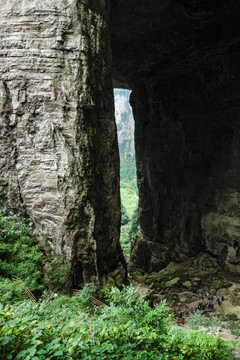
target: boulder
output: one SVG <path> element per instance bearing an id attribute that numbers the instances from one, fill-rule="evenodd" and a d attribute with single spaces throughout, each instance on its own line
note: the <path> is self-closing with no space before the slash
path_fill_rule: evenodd
<path id="1" fill-rule="evenodd" d="M 182 285 L 187 288 L 190 289 L 191 289 L 192 285 L 192 283 L 188 280 L 186 281 L 182 284 Z"/>
<path id="2" fill-rule="evenodd" d="M 180 279 L 180 277 L 176 277 L 166 282 L 166 287 L 170 287 L 178 283 Z"/>

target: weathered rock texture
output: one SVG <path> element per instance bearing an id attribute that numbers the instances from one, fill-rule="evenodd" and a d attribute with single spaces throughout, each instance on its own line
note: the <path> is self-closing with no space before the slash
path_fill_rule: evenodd
<path id="1" fill-rule="evenodd" d="M 71 276 L 68 286 L 81 287 L 85 282 L 94 281 L 100 283 L 110 280 L 121 283 L 126 274 L 125 264 L 119 243 L 120 213 L 119 178 L 119 163 L 113 105 L 109 39 L 107 23 L 108 9 L 108 1 L 102 0 L 68 0 L 48 1 L 44 0 L 32 1 L 15 0 L 7 1 L 3 0 L 1 4 L 0 23 L 1 28 L 0 39 L 0 129 L 0 184 L 7 199 L 8 207 L 16 212 L 22 209 L 33 221 L 37 229 L 47 236 L 54 252 L 63 255 L 66 261 L 71 267 Z"/>
<path id="2" fill-rule="evenodd" d="M 240 42 L 239 1 L 193 1 L 183 0 L 179 1 L 111 0 L 111 34 L 113 53 L 113 67 L 115 86 L 123 86 L 134 89 L 131 98 L 136 125 L 135 135 L 138 183 L 139 189 L 139 214 L 140 230 L 132 246 L 131 257 L 131 268 L 150 272 L 157 271 L 172 260 L 179 261 L 205 250 L 215 255 L 218 260 L 226 262 L 232 270 L 239 271 L 240 255 L 240 221 L 239 217 L 240 201 L 240 68 Z"/>
<path id="3" fill-rule="evenodd" d="M 240 162 L 239 100 L 240 96 L 240 41 L 239 0 L 111 0 L 111 38 L 115 86 L 133 88 L 131 101 L 136 122 L 136 151 L 140 205 L 140 230 L 132 247 L 131 266 L 147 271 L 158 270 L 172 260 L 180 261 L 203 250 L 207 250 L 234 269 L 239 269 L 240 255 L 240 222 L 239 218 Z M 125 266 L 118 240 L 120 223 L 119 178 L 119 164 L 113 108 L 107 0 L 31 0 L 3 0 L 1 4 L 0 23 L 1 27 L 0 40 L 0 108 L 1 120 L 0 151 L 0 183 L 11 209 L 17 211 L 21 208 L 27 213 L 39 230 L 50 238 L 55 252 L 63 255 L 71 267 L 72 286 L 80 286 L 87 281 L 103 282 L 111 277 L 120 282 L 125 276 Z"/>
<path id="4" fill-rule="evenodd" d="M 134 121 L 131 107 L 129 101 L 130 91 L 123 89 L 114 89 L 114 95 L 115 115 L 115 119 L 117 127 L 118 142 L 120 159 L 121 164 L 127 161 L 135 155 L 134 136 Z"/>

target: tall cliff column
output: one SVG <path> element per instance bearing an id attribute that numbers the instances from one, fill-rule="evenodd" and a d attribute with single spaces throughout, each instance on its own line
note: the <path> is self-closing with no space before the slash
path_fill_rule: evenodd
<path id="1" fill-rule="evenodd" d="M 85 282 L 92 281 L 100 283 L 110 280 L 120 283 L 126 276 L 125 262 L 119 244 L 120 212 L 119 177 L 119 160 L 113 106 L 113 95 L 110 66 L 109 41 L 107 24 L 108 0 L 59 0 L 55 1 L 37 0 L 4 0 L 1 4 L 0 23 L 1 27 L 0 50 L 1 63 L 0 68 L 0 185 L 7 200 L 8 208 L 18 212 L 22 209 L 31 218 L 37 229 L 48 237 L 50 245 L 54 253 L 63 255 L 71 270 L 70 286 L 81 287 Z"/>
<path id="2" fill-rule="evenodd" d="M 140 230 L 132 245 L 130 268 L 151 272 L 160 270 L 171 261 L 179 262 L 202 251 L 208 251 L 233 272 L 240 273 L 240 232 L 239 207 L 240 203 L 239 114 L 239 83 L 239 53 L 235 52 L 235 44 L 228 51 L 216 53 L 202 62 L 200 67 L 198 63 L 192 63 L 192 67 L 184 73 L 177 74 L 175 78 L 164 76 L 139 81 L 131 96 L 135 122 L 135 139 L 137 172 L 139 192 L 139 216 Z"/>

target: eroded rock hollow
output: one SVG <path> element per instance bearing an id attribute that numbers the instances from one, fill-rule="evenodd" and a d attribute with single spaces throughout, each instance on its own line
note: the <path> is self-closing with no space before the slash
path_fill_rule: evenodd
<path id="1" fill-rule="evenodd" d="M 240 144 L 239 117 L 240 79 L 239 2 L 235 0 L 226 1 L 152 0 L 82 0 L 34 1 L 11 0 L 2 1 L 0 19 L 1 30 L 0 39 L 0 185 L 9 209 L 29 216 L 38 230 L 45 235 L 54 253 L 63 255 L 71 270 L 69 286 L 80 287 L 86 282 L 93 281 L 102 284 L 108 282 L 120 284 L 126 277 L 126 266 L 119 243 L 120 213 L 119 178 L 119 159 L 113 108 L 112 72 L 115 86 L 132 89 L 131 102 L 136 123 L 135 140 L 139 194 L 139 218 L 140 228 L 132 246 L 130 268 L 151 272 L 159 270 L 172 260 L 180 261 L 201 251 L 208 251 L 232 270 L 240 272 L 240 222 L 239 218 L 240 198 Z"/>
<path id="2" fill-rule="evenodd" d="M 132 245 L 131 268 L 150 272 L 157 271 L 171 261 L 181 261 L 202 251 L 208 251 L 222 263 L 226 263 L 231 270 L 240 272 L 240 222 L 239 217 L 240 195 L 239 128 L 240 112 L 239 72 L 240 48 L 239 3 L 235 1 L 134 1 L 112 0 L 111 25 L 114 79 L 117 85 L 132 88 L 131 102 L 135 119 L 135 140 L 139 197 L 139 232 Z"/>

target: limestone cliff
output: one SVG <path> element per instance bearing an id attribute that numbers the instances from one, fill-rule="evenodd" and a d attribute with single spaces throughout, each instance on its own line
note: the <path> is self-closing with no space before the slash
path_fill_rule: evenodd
<path id="1" fill-rule="evenodd" d="M 126 276 L 125 263 L 119 244 L 120 212 L 119 179 L 119 162 L 113 104 L 110 51 L 108 29 L 108 1 L 71 0 L 48 1 L 44 0 L 32 1 L 12 0 L 1 2 L 0 24 L 1 28 L 0 43 L 0 129 L 0 183 L 7 201 L 8 208 L 17 212 L 21 210 L 31 218 L 36 228 L 48 237 L 48 242 L 54 253 L 63 255 L 72 270 L 68 286 L 81 287 L 85 282 L 94 281 L 101 284 L 109 280 L 121 283 Z"/>
<path id="2" fill-rule="evenodd" d="M 140 231 L 132 246 L 131 259 L 131 268 L 150 272 L 159 270 L 172 260 L 181 261 L 202 251 L 209 251 L 222 263 L 226 263 L 231 270 L 240 272 L 240 222 L 239 218 L 240 180 L 239 135 L 240 41 L 239 2 L 234 0 L 228 1 L 202 1 L 198 0 L 162 1 L 112 0 L 111 5 L 111 34 L 113 53 L 113 70 L 115 86 L 123 86 L 133 89 L 131 100 L 135 121 L 136 158 L 139 193 L 139 215 Z"/>
<path id="3" fill-rule="evenodd" d="M 114 95 L 115 115 L 115 119 L 117 127 L 118 143 L 119 148 L 120 162 L 123 163 L 134 156 L 135 152 L 134 145 L 134 121 L 131 108 L 129 102 L 130 91 L 123 89 L 114 89 Z"/>
<path id="4" fill-rule="evenodd" d="M 240 222 L 239 217 L 240 195 L 240 139 L 239 135 L 240 41 L 239 0 L 216 0 L 212 1 L 194 0 L 70 0 L 48 1 L 3 0 L 1 4 L 0 23 L 1 28 L 0 39 L 0 182 L 10 210 L 26 213 L 33 221 L 37 229 L 47 236 L 54 252 L 63 255 L 71 267 L 70 285 L 81 287 L 87 281 L 103 282 L 110 280 L 120 283 L 126 276 L 125 264 L 119 244 L 120 214 L 119 179 L 119 159 L 113 107 L 112 72 L 115 87 L 124 87 L 133 90 L 131 98 L 135 120 L 135 140 L 139 197 L 139 213 L 140 231 L 132 246 L 131 267 L 149 271 L 157 271 L 172 260 L 180 261 L 201 251 L 208 251 L 232 270 L 240 272 Z M 109 26 L 111 33 L 111 45 L 109 37 Z M 113 58 L 111 69 L 111 47 Z M 109 22 L 109 4 L 111 9 Z"/>

